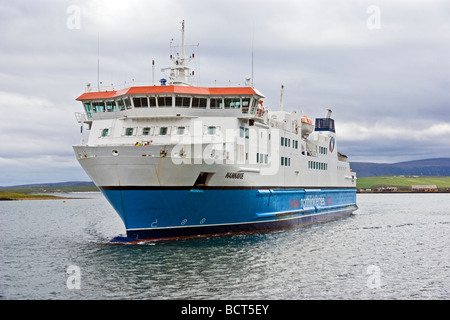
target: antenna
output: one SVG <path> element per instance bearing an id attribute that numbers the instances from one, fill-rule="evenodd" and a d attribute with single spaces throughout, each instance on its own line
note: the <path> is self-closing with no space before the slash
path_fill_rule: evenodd
<path id="1" fill-rule="evenodd" d="M 251 86 L 254 87 L 254 25 L 253 23 L 252 34 L 252 47 L 251 64 L 251 74 L 252 72 L 251 79 Z"/>
<path id="2" fill-rule="evenodd" d="M 152 85 L 155 86 L 155 81 L 154 77 L 155 71 L 155 60 L 152 60 Z"/>
<path id="3" fill-rule="evenodd" d="M 98 60 L 97 75 L 98 91 L 100 91 L 100 85 L 99 76 L 100 64 L 99 45 L 99 31 L 98 33 Z"/>
<path id="4" fill-rule="evenodd" d="M 182 25 L 182 31 L 181 29 L 182 33 L 182 57 L 184 60 L 185 56 L 185 38 L 184 25 L 185 23 L 183 19 L 181 23 Z"/>

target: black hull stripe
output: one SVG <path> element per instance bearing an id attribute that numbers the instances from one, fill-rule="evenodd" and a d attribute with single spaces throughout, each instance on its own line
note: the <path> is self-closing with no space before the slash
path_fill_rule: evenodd
<path id="1" fill-rule="evenodd" d="M 189 190 L 193 189 L 202 190 L 250 190 L 273 189 L 283 189 L 287 190 L 308 189 L 335 189 L 356 190 L 356 187 L 326 186 L 98 186 L 102 190 L 161 190 Z"/>

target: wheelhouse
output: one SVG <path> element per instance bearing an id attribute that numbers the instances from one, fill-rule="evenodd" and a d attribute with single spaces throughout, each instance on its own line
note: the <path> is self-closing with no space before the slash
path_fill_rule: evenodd
<path id="1" fill-rule="evenodd" d="M 218 116 L 261 117 L 261 113 L 256 111 L 261 107 L 263 95 L 251 87 L 235 88 L 208 88 L 177 86 L 155 86 L 151 87 L 133 87 L 118 91 L 94 92 L 87 92 L 76 99 L 82 102 L 87 116 L 87 121 L 127 116 L 149 117 L 168 116 Z"/>

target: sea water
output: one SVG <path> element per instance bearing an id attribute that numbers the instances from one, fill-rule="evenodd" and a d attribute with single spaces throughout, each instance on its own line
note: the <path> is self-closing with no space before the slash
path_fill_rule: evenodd
<path id="1" fill-rule="evenodd" d="M 0 202 L 0 299 L 250 299 L 450 299 L 450 194 L 357 194 L 358 209 L 351 217 L 299 228 L 266 232 L 125 245 L 110 244 L 108 239 L 124 233 L 123 223 L 101 194 L 72 194 L 73 199 L 49 200 L 7 201 Z"/>

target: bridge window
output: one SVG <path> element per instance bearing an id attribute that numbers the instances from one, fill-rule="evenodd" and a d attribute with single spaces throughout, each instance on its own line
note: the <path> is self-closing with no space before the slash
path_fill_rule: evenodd
<path id="1" fill-rule="evenodd" d="M 158 107 L 172 107 L 172 97 L 158 97 Z"/>
<path id="2" fill-rule="evenodd" d="M 137 108 L 144 107 L 148 107 L 148 101 L 146 97 L 135 97 L 134 99 L 133 97 L 134 106 Z"/>
<path id="3" fill-rule="evenodd" d="M 93 112 L 105 112 L 105 104 L 102 100 L 101 102 L 93 102 L 92 105 Z"/>
<path id="4" fill-rule="evenodd" d="M 250 112 L 251 114 L 255 114 L 257 109 L 258 100 L 257 99 L 253 99 L 253 102 L 252 103 Z"/>
<path id="5" fill-rule="evenodd" d="M 119 107 L 120 112 L 121 111 L 125 110 L 125 107 L 122 99 L 119 99 L 118 101 L 117 99 L 117 103 Z"/>
<path id="6" fill-rule="evenodd" d="M 221 98 L 211 98 L 210 101 L 210 109 L 223 109 L 223 99 Z"/>
<path id="7" fill-rule="evenodd" d="M 117 111 L 116 103 L 113 101 L 107 101 L 106 104 L 106 108 L 107 112 L 110 112 Z"/>
<path id="8" fill-rule="evenodd" d="M 124 100 L 126 108 L 129 109 L 133 108 L 132 107 L 130 98 L 125 98 Z"/>
<path id="9" fill-rule="evenodd" d="M 207 99 L 205 98 L 198 98 L 194 97 L 192 100 L 192 108 L 197 108 L 206 109 L 207 103 Z"/>
<path id="10" fill-rule="evenodd" d="M 176 98 L 175 96 L 175 107 L 189 108 L 190 106 L 191 98 L 189 97 L 181 97 L 177 96 Z"/>
<path id="11" fill-rule="evenodd" d="M 247 114 L 249 113 L 250 99 L 251 98 L 243 98 L 242 101 L 242 112 L 243 114 Z"/>
<path id="12" fill-rule="evenodd" d="M 225 98 L 225 109 L 239 109 L 240 107 L 241 102 L 240 98 Z"/>
<path id="13" fill-rule="evenodd" d="M 156 99 L 155 97 L 149 97 L 149 106 L 151 107 L 155 107 L 157 106 Z"/>
<path id="14" fill-rule="evenodd" d="M 84 104 L 86 111 L 88 117 L 91 118 L 92 116 L 92 108 L 90 103 L 84 103 Z"/>
<path id="15" fill-rule="evenodd" d="M 177 134 L 179 135 L 183 135 L 185 132 L 185 127 L 178 127 L 177 130 Z"/>

